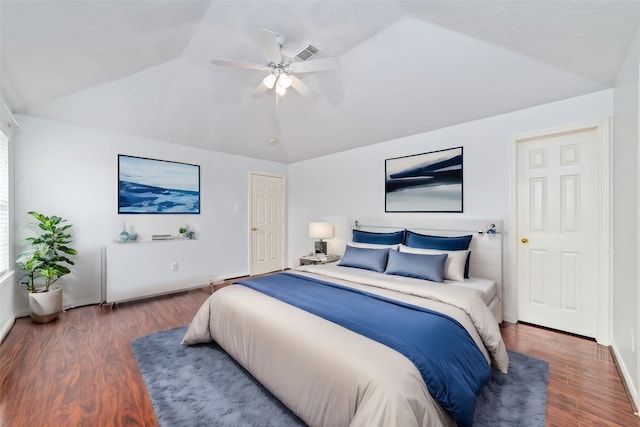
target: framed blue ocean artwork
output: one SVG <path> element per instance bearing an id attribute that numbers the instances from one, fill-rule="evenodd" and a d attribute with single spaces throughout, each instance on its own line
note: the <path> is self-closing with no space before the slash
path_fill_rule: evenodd
<path id="1" fill-rule="evenodd" d="M 463 146 L 449 149 L 389 159 L 385 159 L 385 212 L 463 212 Z"/>
<path id="2" fill-rule="evenodd" d="M 118 214 L 200 214 L 200 166 L 191 164 L 131 156 L 118 154 Z"/>

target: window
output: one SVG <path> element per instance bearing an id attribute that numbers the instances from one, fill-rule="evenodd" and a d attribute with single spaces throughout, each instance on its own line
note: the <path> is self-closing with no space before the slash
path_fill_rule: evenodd
<path id="1" fill-rule="evenodd" d="M 0 132 L 0 275 L 7 271 L 9 266 L 9 179 L 8 143 L 8 139 L 4 133 Z"/>

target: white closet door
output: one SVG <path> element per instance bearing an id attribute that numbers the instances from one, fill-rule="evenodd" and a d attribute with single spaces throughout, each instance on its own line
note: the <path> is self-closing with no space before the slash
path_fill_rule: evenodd
<path id="1" fill-rule="evenodd" d="M 584 129 L 573 132 L 559 133 L 517 142 L 517 191 L 519 319 L 528 322 L 590 337 L 596 337 L 598 328 L 598 249 L 599 235 L 598 213 L 600 209 L 596 155 L 598 133 L 593 129 Z"/>

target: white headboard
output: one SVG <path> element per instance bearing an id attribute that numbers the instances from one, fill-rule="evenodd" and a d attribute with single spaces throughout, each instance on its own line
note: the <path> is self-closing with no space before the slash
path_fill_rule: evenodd
<path id="1" fill-rule="evenodd" d="M 413 218 L 409 219 L 401 218 L 381 218 L 359 217 L 357 218 L 348 218 L 350 230 L 354 228 L 367 231 L 378 232 L 387 232 L 405 229 L 411 230 L 421 234 L 427 234 L 445 236 L 473 235 L 469 248 L 471 252 L 469 271 L 469 275 L 473 277 L 482 277 L 491 279 L 496 282 L 498 295 L 503 301 L 502 286 L 502 220 L 494 219 L 457 219 Z M 495 234 L 486 233 L 490 229 L 495 229 Z"/>

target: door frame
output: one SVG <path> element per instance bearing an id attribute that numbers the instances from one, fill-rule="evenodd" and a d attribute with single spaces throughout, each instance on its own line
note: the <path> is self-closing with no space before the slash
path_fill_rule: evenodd
<path id="1" fill-rule="evenodd" d="M 252 257 L 254 252 L 252 235 L 253 213 L 253 196 L 252 175 L 258 175 L 267 176 L 282 179 L 282 197 L 281 206 L 283 217 L 281 228 L 281 245 L 282 249 L 281 260 L 281 269 L 285 269 L 287 252 L 286 243 L 286 224 L 287 220 L 286 205 L 286 180 L 285 176 L 273 173 L 253 171 L 248 171 L 248 216 L 247 214 L 248 245 L 249 251 L 247 257 L 250 277 L 254 275 L 253 266 L 254 265 Z"/>
<path id="2" fill-rule="evenodd" d="M 509 319 L 515 321 L 519 320 L 519 297 L 520 287 L 517 282 L 519 264 L 518 253 L 518 225 L 517 186 L 518 167 L 517 156 L 519 143 L 568 134 L 587 131 L 596 131 L 596 147 L 595 151 L 596 177 L 598 190 L 596 195 L 599 208 L 597 212 L 597 228 L 596 232 L 598 242 L 597 255 L 599 262 L 597 266 L 597 320 L 596 341 L 603 345 L 610 345 L 612 333 L 611 328 L 611 264 L 610 241 L 611 232 L 610 215 L 611 206 L 610 191 L 610 127 L 609 118 L 596 120 L 539 131 L 531 132 L 512 136 L 509 144 L 510 176 L 509 194 L 510 218 L 506 240 L 508 249 L 505 255 L 510 256 L 512 260 L 507 260 L 507 264 L 512 266 L 509 282 L 513 284 L 513 296 L 509 301 L 513 306 L 515 318 Z"/>

